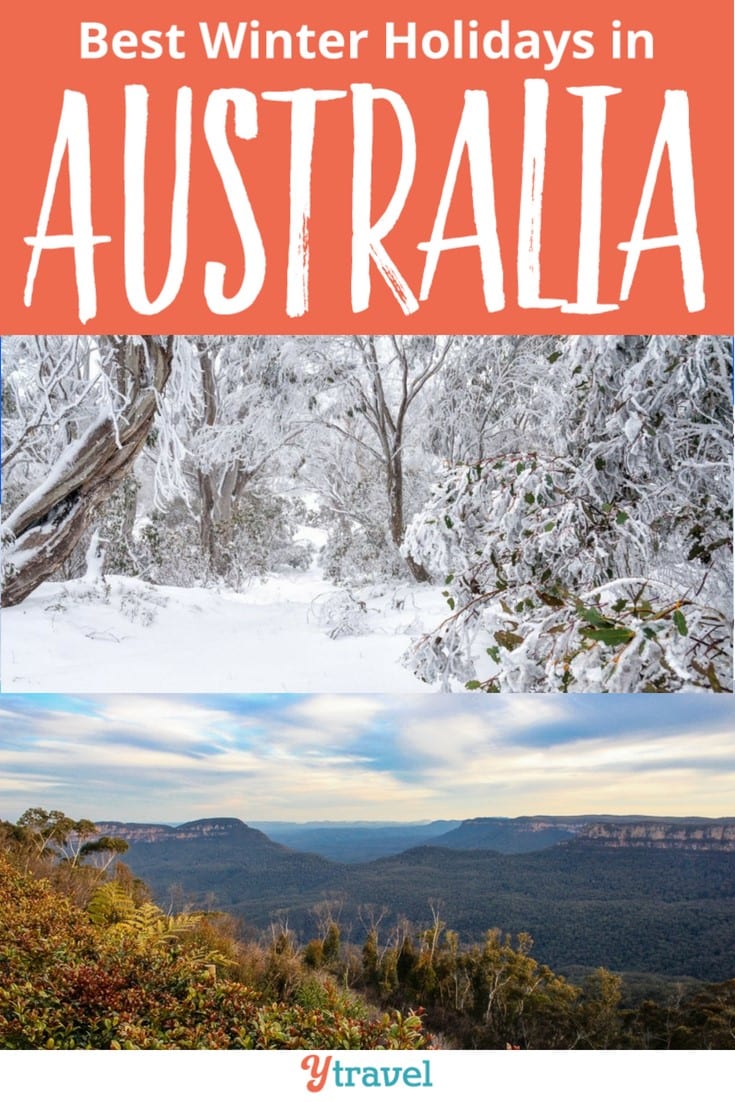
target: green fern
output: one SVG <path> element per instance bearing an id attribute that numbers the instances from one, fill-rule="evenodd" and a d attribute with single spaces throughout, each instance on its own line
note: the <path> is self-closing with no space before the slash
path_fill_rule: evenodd
<path id="1" fill-rule="evenodd" d="M 87 907 L 87 911 L 92 922 L 98 926 L 115 926 L 129 920 L 135 911 L 135 903 L 124 887 L 117 881 L 109 881 L 97 887 Z"/>
<path id="2" fill-rule="evenodd" d="M 189 914 L 167 915 L 161 909 L 151 902 L 144 902 L 118 923 L 119 929 L 131 932 L 140 944 L 150 945 L 180 939 L 181 935 L 193 931 L 197 921 Z"/>

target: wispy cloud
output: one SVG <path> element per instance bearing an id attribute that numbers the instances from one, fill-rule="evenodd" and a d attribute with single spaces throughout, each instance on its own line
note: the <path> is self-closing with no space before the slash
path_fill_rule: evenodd
<path id="1" fill-rule="evenodd" d="M 28 806 L 54 806 L 78 815 L 173 822 L 204 815 L 231 814 L 246 819 L 414 819 L 538 813 L 621 812 L 718 815 L 731 813 L 735 803 L 735 709 L 730 698 L 694 695 L 673 697 L 521 696 L 514 697 L 460 696 L 7 696 L 0 698 L 0 816 L 13 819 Z"/>

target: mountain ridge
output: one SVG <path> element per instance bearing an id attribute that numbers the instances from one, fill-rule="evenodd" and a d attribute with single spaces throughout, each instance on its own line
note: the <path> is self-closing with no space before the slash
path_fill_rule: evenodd
<path id="1" fill-rule="evenodd" d="M 620 815 L 542 815 L 507 817 L 473 817 L 443 833 L 436 830 L 448 820 L 434 820 L 424 824 L 387 825 L 377 822 L 372 826 L 364 823 L 326 826 L 280 823 L 279 828 L 283 841 L 271 838 L 266 831 L 249 825 L 237 817 L 205 817 L 176 825 L 149 823 L 128 823 L 116 820 L 101 821 L 96 824 L 101 833 L 142 844 L 240 836 L 243 841 L 277 847 L 292 853 L 300 852 L 325 856 L 322 850 L 301 843 L 328 840 L 329 860 L 341 863 L 351 858 L 333 855 L 341 848 L 349 852 L 350 840 L 360 841 L 364 850 L 366 837 L 377 836 L 385 843 L 376 854 L 362 853 L 351 860 L 369 860 L 429 844 L 452 849 L 491 850 L 502 853 L 530 852 L 576 841 L 585 841 L 601 845 L 691 849 L 715 849 L 735 853 L 735 817 Z"/>

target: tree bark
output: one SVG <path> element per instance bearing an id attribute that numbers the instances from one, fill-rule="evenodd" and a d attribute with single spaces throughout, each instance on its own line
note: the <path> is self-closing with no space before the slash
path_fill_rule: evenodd
<path id="1" fill-rule="evenodd" d="M 127 474 L 144 444 L 157 410 L 157 399 L 170 375 L 173 357 L 173 338 L 169 336 L 163 346 L 150 337 L 144 337 L 141 341 L 121 340 L 118 351 L 119 379 L 124 378 L 128 396 L 124 409 L 114 419 L 110 415 L 99 418 L 69 445 L 44 482 L 15 509 L 2 528 L 4 550 L 2 606 L 17 605 L 60 567 L 70 554 L 88 526 L 96 509 L 106 501 Z"/>
<path id="2" fill-rule="evenodd" d="M 386 466 L 386 484 L 390 515 L 390 531 L 393 544 L 400 551 L 405 531 L 403 497 L 403 470 L 401 452 L 397 450 L 389 459 Z M 415 561 L 410 554 L 405 554 L 404 559 L 412 575 L 416 581 L 423 583 L 429 581 L 430 576 L 423 566 Z"/>
<path id="3" fill-rule="evenodd" d="M 214 573 L 216 569 L 215 559 L 216 555 L 215 520 L 214 516 L 216 493 L 212 471 L 197 470 L 200 501 L 200 536 L 201 546 L 206 558 L 209 571 Z M 208 427 L 214 426 L 216 419 L 216 386 L 212 358 L 206 350 L 200 348 L 199 357 L 204 405 L 204 415 L 203 424 Z"/>

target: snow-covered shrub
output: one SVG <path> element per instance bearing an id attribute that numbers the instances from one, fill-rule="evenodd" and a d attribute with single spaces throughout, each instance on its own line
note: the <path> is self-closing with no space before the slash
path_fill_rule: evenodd
<path id="1" fill-rule="evenodd" d="M 134 550 L 139 569 L 139 576 L 155 584 L 187 587 L 205 584 L 207 577 L 207 566 L 201 546 L 197 521 L 182 502 L 178 500 L 170 504 L 165 512 L 155 510 L 148 516 L 140 518 L 136 521 Z"/>
<path id="2" fill-rule="evenodd" d="M 546 425 L 545 453 L 517 452 L 450 468 L 407 531 L 403 549 L 444 584 L 449 613 L 445 621 L 417 645 L 405 660 L 421 679 L 497 691 L 676 691 L 680 689 L 730 690 L 732 674 L 732 502 L 730 394 L 732 362 L 725 342 L 715 338 L 608 338 L 570 339 L 554 368 L 558 408 L 564 411 L 551 435 Z"/>
<path id="3" fill-rule="evenodd" d="M 475 605 L 474 617 L 451 616 L 410 655 L 410 665 L 426 681 L 435 680 L 439 668 L 446 686 L 452 678 L 464 681 L 467 688 L 488 691 L 631 692 L 730 691 L 732 664 L 732 632 L 725 613 L 683 599 L 664 585 L 643 579 L 622 579 L 579 595 L 542 594 L 540 602 L 529 596 L 513 610 L 504 598 Z M 487 644 L 484 654 L 479 653 L 479 640 Z"/>
<path id="4" fill-rule="evenodd" d="M 96 527 L 98 532 L 101 545 L 104 550 L 104 569 L 109 574 L 136 576 L 140 571 L 141 565 L 134 535 L 137 497 L 140 486 L 135 475 L 129 475 L 107 501 L 100 511 Z"/>
<path id="5" fill-rule="evenodd" d="M 228 519 L 215 523 L 216 549 L 215 565 L 218 577 L 236 589 L 254 576 L 284 569 L 306 570 L 311 563 L 312 549 L 307 544 L 294 542 L 297 511 L 288 499 L 273 493 L 251 491 L 242 495 Z"/>
<path id="6" fill-rule="evenodd" d="M 57 598 L 54 610 L 65 611 L 72 604 L 110 605 L 112 597 L 112 586 L 108 578 L 101 577 L 92 581 L 82 578 L 72 580 L 62 587 Z"/>
<path id="7" fill-rule="evenodd" d="M 512 644 L 513 618 L 507 618 L 505 629 L 494 633 L 498 646 L 492 649 L 492 656 L 500 665 L 499 651 L 501 642 L 508 653 L 502 663 L 506 688 L 512 690 L 673 692 L 683 690 L 730 691 L 732 672 L 732 631 L 726 615 L 718 609 L 708 608 L 683 598 L 663 584 L 640 579 L 624 579 L 602 586 L 533 621 L 522 645 L 515 649 Z M 528 683 L 535 673 L 536 683 Z"/>
<path id="8" fill-rule="evenodd" d="M 144 626 L 151 626 L 156 620 L 159 610 L 167 605 L 167 598 L 152 586 L 144 583 L 124 583 L 117 588 L 120 610 L 125 617 L 134 623 L 138 623 Z"/>
<path id="9" fill-rule="evenodd" d="M 378 525 L 368 526 L 361 524 L 339 521 L 329 527 L 327 541 L 320 552 L 319 561 L 326 577 L 338 583 L 348 583 L 356 585 L 370 584 L 378 579 L 385 580 L 404 578 L 409 575 L 405 562 L 390 539 L 386 526 Z"/>
<path id="10" fill-rule="evenodd" d="M 166 597 L 152 585 L 134 579 L 111 575 L 94 578 L 85 577 L 71 580 L 62 587 L 51 605 L 46 606 L 47 611 L 65 613 L 75 606 L 86 605 L 97 607 L 108 606 L 115 608 L 130 621 L 147 627 L 154 623 L 159 611 L 169 603 Z"/>
<path id="11" fill-rule="evenodd" d="M 367 607 L 364 601 L 354 595 L 348 590 L 344 589 L 317 599 L 312 604 L 313 614 L 322 631 L 332 639 L 365 634 L 367 627 Z"/>

